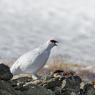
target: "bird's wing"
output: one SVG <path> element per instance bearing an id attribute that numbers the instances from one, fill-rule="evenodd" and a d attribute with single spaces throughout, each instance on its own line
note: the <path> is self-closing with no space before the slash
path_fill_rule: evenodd
<path id="1" fill-rule="evenodd" d="M 20 69 L 22 67 L 24 70 L 24 66 L 25 67 L 29 65 L 27 64 L 31 62 L 31 64 L 33 60 L 40 54 L 39 49 L 35 49 L 35 50 L 28 52 L 23 55 L 17 59 L 17 60 L 13 65 L 12 67 L 16 70 Z"/>

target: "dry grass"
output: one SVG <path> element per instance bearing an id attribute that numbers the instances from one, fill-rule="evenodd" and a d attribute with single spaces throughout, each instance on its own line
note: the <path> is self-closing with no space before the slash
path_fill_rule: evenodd
<path id="1" fill-rule="evenodd" d="M 45 69 L 44 67 L 40 72 L 41 73 L 46 74 L 52 72 L 54 72 L 56 70 L 65 70 L 63 71 L 68 72 L 72 71 L 77 72 L 75 73 L 84 79 L 89 80 L 94 80 L 95 78 L 95 73 L 91 72 L 88 70 L 83 70 L 84 67 L 85 69 L 85 65 L 75 64 L 77 63 L 74 64 L 70 63 L 72 64 L 68 63 L 65 63 L 63 59 L 64 58 L 56 57 L 52 59 L 48 62 L 48 63 Z"/>
<path id="2" fill-rule="evenodd" d="M 49 62 L 48 61 L 47 68 L 52 71 L 58 70 L 61 70 L 68 71 L 73 69 L 74 71 L 74 68 L 81 68 L 81 65 L 79 64 L 65 63 L 63 57 L 59 57 L 61 56 L 57 57 L 53 57 Z"/>
<path id="3" fill-rule="evenodd" d="M 74 69 L 81 68 L 81 65 L 77 64 L 75 64 L 65 63 L 62 57 L 58 56 L 59 57 L 54 57 L 50 60 L 48 62 L 45 67 L 41 69 L 39 73 L 41 74 L 45 74 L 53 72 L 56 70 L 65 70 L 63 71 L 67 72 L 75 70 L 74 71 L 76 70 Z"/>

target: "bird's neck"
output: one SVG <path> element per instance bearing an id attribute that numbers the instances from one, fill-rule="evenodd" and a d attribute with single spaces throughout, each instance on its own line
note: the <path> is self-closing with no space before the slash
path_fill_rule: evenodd
<path id="1" fill-rule="evenodd" d="M 41 45 L 42 50 L 48 51 L 52 51 L 50 50 L 54 47 L 53 46 L 47 43 L 45 43 L 42 47 Z"/>

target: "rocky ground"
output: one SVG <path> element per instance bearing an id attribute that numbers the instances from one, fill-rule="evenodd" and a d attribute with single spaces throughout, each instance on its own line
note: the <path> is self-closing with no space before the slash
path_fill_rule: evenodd
<path id="1" fill-rule="evenodd" d="M 52 73 L 45 76 L 41 76 L 41 79 L 37 80 L 33 80 L 31 77 L 27 76 L 20 76 L 15 78 L 11 78 L 14 76 L 10 73 L 9 67 L 3 64 L 0 64 L 0 95 L 95 95 L 94 80 L 93 82 L 89 82 L 89 83 L 84 80 L 81 79 L 80 76 L 76 75 L 76 73 L 72 72 L 65 72 L 61 70 L 57 70 L 54 72 L 52 72 Z"/>

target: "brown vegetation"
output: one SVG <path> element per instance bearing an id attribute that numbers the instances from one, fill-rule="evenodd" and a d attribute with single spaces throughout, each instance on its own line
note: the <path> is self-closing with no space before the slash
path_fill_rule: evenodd
<path id="1" fill-rule="evenodd" d="M 53 59 L 49 60 L 48 64 L 47 64 L 46 68 L 44 68 L 39 72 L 45 74 L 53 72 L 57 70 L 61 70 L 67 73 L 69 73 L 74 72 L 82 78 L 88 80 L 94 80 L 95 78 L 95 73 L 91 72 L 88 70 L 82 69 L 86 67 L 86 65 L 83 65 L 75 63 L 76 64 L 70 63 L 65 63 L 63 59 L 60 57 L 56 58 L 58 57 L 54 57 Z"/>

